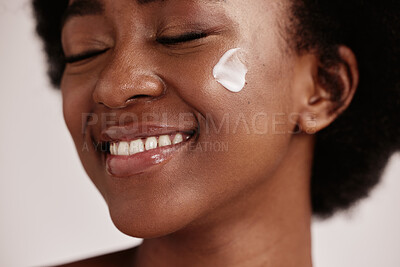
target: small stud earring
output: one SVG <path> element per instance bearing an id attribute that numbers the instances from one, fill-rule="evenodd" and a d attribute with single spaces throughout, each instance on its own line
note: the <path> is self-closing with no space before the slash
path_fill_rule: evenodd
<path id="1" fill-rule="evenodd" d="M 309 100 L 309 104 L 314 104 L 321 100 L 320 96 L 316 95 L 312 96 Z"/>

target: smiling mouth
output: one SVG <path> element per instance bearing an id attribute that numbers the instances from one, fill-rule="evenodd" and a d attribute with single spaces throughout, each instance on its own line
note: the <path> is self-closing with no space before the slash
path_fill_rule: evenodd
<path id="1" fill-rule="evenodd" d="M 189 140 L 192 137 L 193 133 L 177 132 L 179 133 L 175 133 L 166 135 L 155 136 L 151 136 L 144 138 L 139 138 L 134 140 L 128 141 L 117 141 L 109 143 L 109 153 L 114 156 L 126 156 L 139 155 L 142 153 L 159 148 L 167 148 L 178 145 Z"/>
<path id="2" fill-rule="evenodd" d="M 126 178 L 133 177 L 151 170 L 154 166 L 161 166 L 168 162 L 173 157 L 179 153 L 184 151 L 184 149 L 196 135 L 197 130 L 180 130 L 174 127 L 170 127 L 146 125 L 133 125 L 122 127 L 111 127 L 102 132 L 102 141 L 107 144 L 107 149 L 105 152 L 105 163 L 106 171 L 111 177 L 120 178 Z"/>

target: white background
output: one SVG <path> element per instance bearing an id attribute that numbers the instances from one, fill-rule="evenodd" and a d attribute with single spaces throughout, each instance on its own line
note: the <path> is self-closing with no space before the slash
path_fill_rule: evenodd
<path id="1" fill-rule="evenodd" d="M 0 139 L 0 266 L 9 267 L 49 265 L 91 256 L 132 246 L 138 244 L 141 240 L 126 236 L 116 230 L 109 217 L 106 204 L 83 171 L 62 117 L 60 92 L 50 88 L 45 72 L 45 64 L 40 44 L 34 33 L 34 27 L 28 0 L 0 0 Z M 326 222 L 313 222 L 313 241 L 314 263 L 318 267 L 400 267 L 400 259 L 400 155 L 396 154 L 386 170 L 382 183 L 372 193 L 370 198 L 363 201 L 350 212 L 338 216 Z"/>

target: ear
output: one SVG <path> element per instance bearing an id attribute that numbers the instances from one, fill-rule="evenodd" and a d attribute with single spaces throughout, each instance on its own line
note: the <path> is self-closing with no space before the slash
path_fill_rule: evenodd
<path id="1" fill-rule="evenodd" d="M 295 93 L 297 110 L 299 114 L 298 125 L 301 131 L 309 134 L 313 134 L 323 129 L 329 125 L 341 114 L 345 111 L 350 104 L 353 98 L 359 82 L 359 74 L 356 57 L 352 51 L 346 46 L 340 46 L 337 52 L 338 60 L 332 61 L 328 64 L 322 64 L 317 55 L 313 54 L 308 54 L 302 55 L 295 69 L 296 74 L 294 90 L 298 91 Z"/>

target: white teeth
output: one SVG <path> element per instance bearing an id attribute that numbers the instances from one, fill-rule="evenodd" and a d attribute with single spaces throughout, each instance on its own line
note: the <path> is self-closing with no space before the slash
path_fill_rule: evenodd
<path id="1" fill-rule="evenodd" d="M 110 146 L 110 154 L 112 155 L 116 155 L 115 146 L 116 148 L 116 143 L 111 143 Z"/>
<path id="2" fill-rule="evenodd" d="M 174 145 L 182 142 L 183 140 L 183 138 L 181 134 L 179 133 L 177 134 L 176 134 L 174 138 L 172 143 L 174 144 Z"/>
<path id="3" fill-rule="evenodd" d="M 149 150 L 157 148 L 157 138 L 155 137 L 150 137 L 146 139 L 145 147 L 147 151 L 148 150 Z"/>
<path id="4" fill-rule="evenodd" d="M 141 139 L 137 139 L 139 140 L 131 141 L 130 145 L 129 154 L 132 155 L 141 152 L 145 151 L 144 144 L 142 140 Z"/>
<path id="5" fill-rule="evenodd" d="M 130 146 L 128 142 L 120 142 L 118 146 L 118 149 L 117 154 L 120 155 L 125 156 L 129 155 L 129 150 Z"/>
<path id="6" fill-rule="evenodd" d="M 129 141 L 114 142 L 110 144 L 110 154 L 120 156 L 127 156 L 132 155 L 143 152 L 147 150 L 151 150 L 160 147 L 170 146 L 172 144 L 174 145 L 183 142 L 183 137 L 181 133 L 177 133 L 174 138 L 172 142 L 169 135 L 165 135 L 159 136 L 158 141 L 156 137 L 148 137 L 145 142 L 141 139 L 134 140 L 129 142 Z"/>
<path id="7" fill-rule="evenodd" d="M 167 135 L 162 135 L 164 136 L 160 136 L 158 141 L 159 145 L 159 147 L 162 147 L 171 145 L 171 141 L 169 136 Z"/>
<path id="8" fill-rule="evenodd" d="M 112 146 L 112 150 L 111 150 L 113 155 L 118 155 L 118 152 L 117 154 L 118 150 L 117 147 L 118 149 L 118 144 L 116 143 L 115 142 Z"/>

